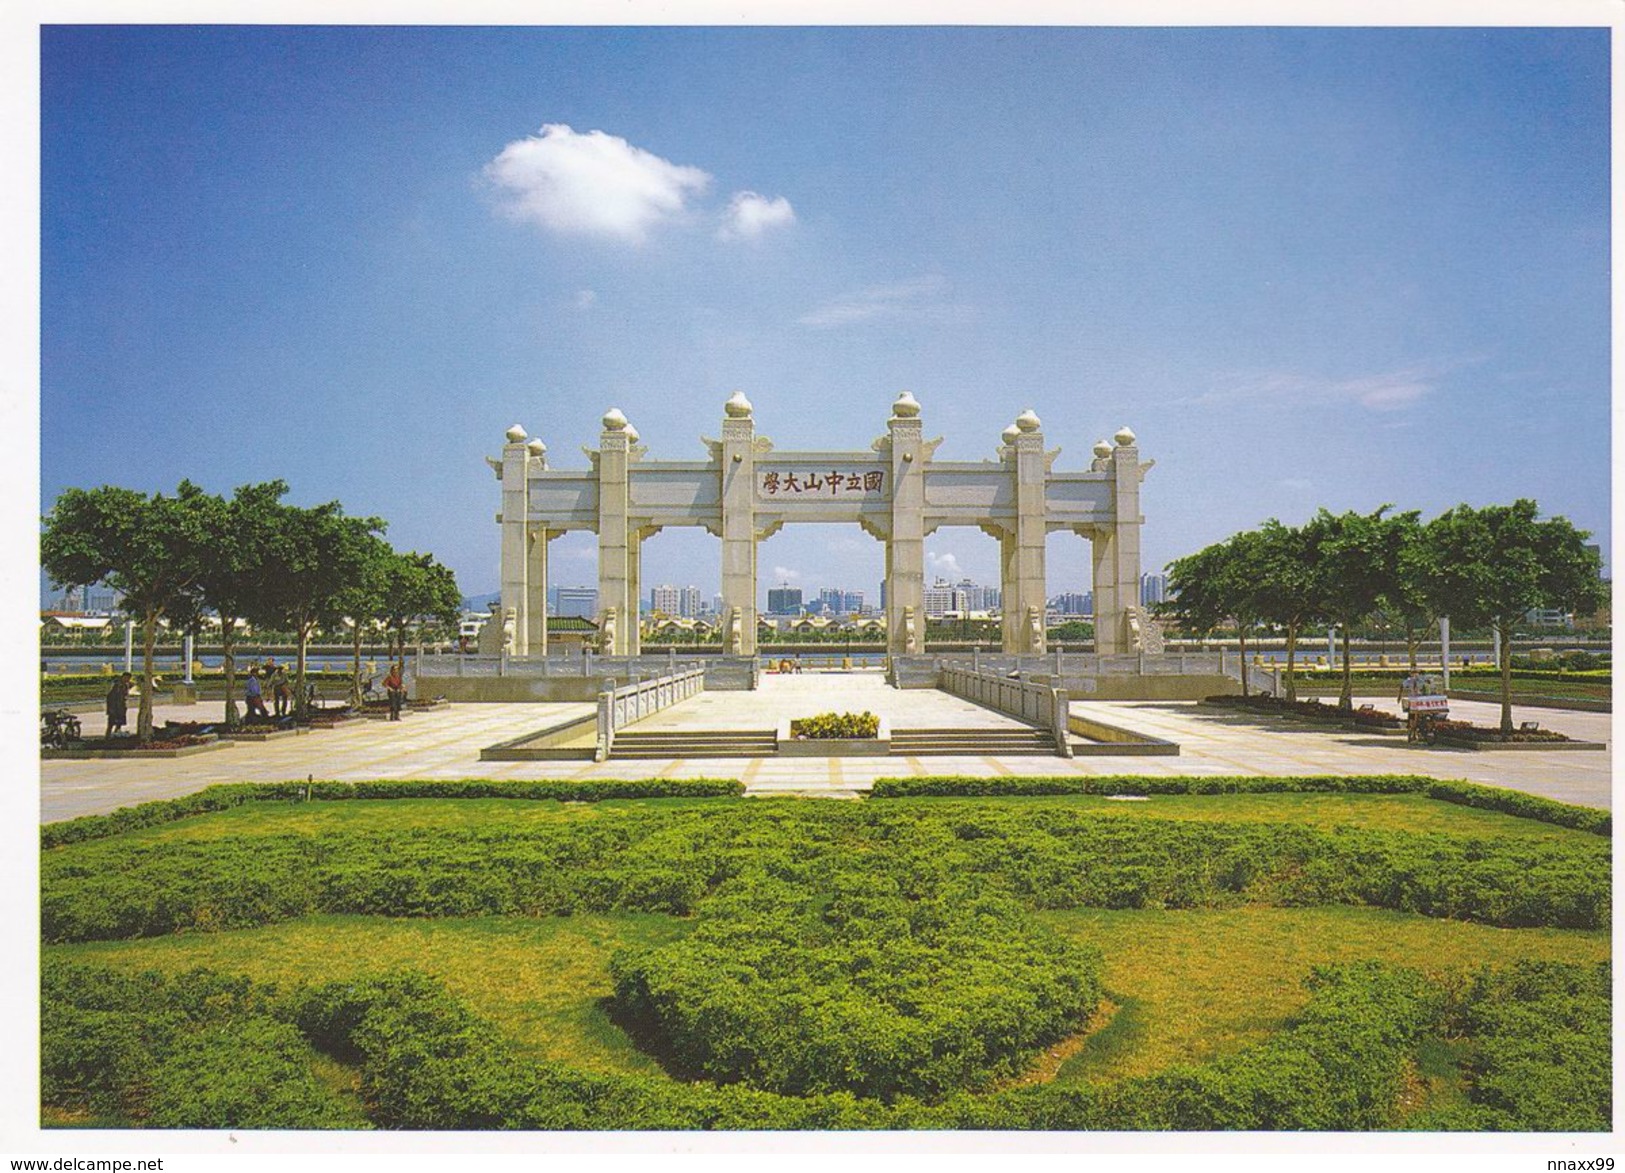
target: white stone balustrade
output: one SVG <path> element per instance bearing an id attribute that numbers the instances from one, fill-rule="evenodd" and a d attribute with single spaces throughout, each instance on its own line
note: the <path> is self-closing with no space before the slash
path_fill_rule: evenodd
<path id="1" fill-rule="evenodd" d="M 960 666 L 944 666 L 940 671 L 938 685 L 940 689 L 1053 734 L 1059 756 L 1069 758 L 1073 756 L 1068 734 L 1070 707 L 1067 691 L 1044 682 L 1022 679 L 984 671 L 976 671 Z"/>
<path id="2" fill-rule="evenodd" d="M 596 761 L 605 761 L 610 756 L 617 731 L 701 692 L 704 686 L 704 669 L 694 668 L 601 692 L 598 696 Z"/>

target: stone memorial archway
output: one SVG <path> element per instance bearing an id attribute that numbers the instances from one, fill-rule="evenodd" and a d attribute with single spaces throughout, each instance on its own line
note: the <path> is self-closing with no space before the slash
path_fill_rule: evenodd
<path id="1" fill-rule="evenodd" d="M 546 446 L 517 425 L 508 430 L 501 459 L 486 458 L 501 483 L 501 609 L 512 623 L 507 650 L 520 655 L 547 654 L 547 543 L 572 529 L 595 532 L 599 543 L 599 620 L 607 654 L 637 655 L 642 540 L 669 526 L 701 526 L 721 539 L 722 629 L 725 653 L 756 654 L 757 543 L 790 522 L 855 522 L 884 544 L 888 651 L 895 656 L 925 653 L 925 538 L 943 525 L 976 525 L 1000 542 L 1003 652 L 1025 654 L 1045 651 L 1045 541 L 1048 533 L 1066 529 L 1092 541 L 1097 650 L 1104 655 L 1134 651 L 1140 570 L 1139 483 L 1153 462 L 1140 462 L 1133 433 L 1126 428 L 1097 445 L 1087 471 L 1054 472 L 1059 449 L 1045 450 L 1038 416 L 1026 410 L 1004 431 L 995 459 L 972 462 L 934 461 L 940 439 L 924 440 L 920 406 L 907 391 L 897 397 L 885 433 L 862 452 L 781 452 L 755 430 L 752 406 L 738 391 L 725 403 L 720 440 L 703 438 L 708 458 L 690 462 L 647 460 L 637 432 L 618 408 L 605 413 L 598 449 L 584 449 L 592 467 L 583 471 L 554 470 L 548 466 Z"/>

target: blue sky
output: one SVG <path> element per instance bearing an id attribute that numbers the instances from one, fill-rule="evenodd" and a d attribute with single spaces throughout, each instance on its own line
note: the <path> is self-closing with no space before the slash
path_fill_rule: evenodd
<path id="1" fill-rule="evenodd" d="M 868 448 L 898 390 L 912 390 L 943 459 L 988 458 L 1015 414 L 1033 407 L 1062 468 L 1085 468 L 1093 442 L 1128 424 L 1156 466 L 1144 484 L 1146 569 L 1267 519 L 1391 503 L 1425 512 L 1531 497 L 1609 543 L 1609 53 L 1607 29 L 583 29 L 54 27 L 41 33 L 41 495 L 104 483 L 168 490 L 186 476 L 216 491 L 280 475 L 301 504 L 339 498 L 350 512 L 383 516 L 397 548 L 433 551 L 471 595 L 496 589 L 498 487 L 484 463 L 516 421 L 547 442 L 554 467 L 582 467 L 608 406 L 623 409 L 656 459 L 698 459 L 736 388 L 779 448 Z M 763 543 L 761 579 L 878 592 L 883 551 L 855 527 L 801 526 Z M 702 531 L 667 531 L 646 543 L 644 581 L 717 587 L 718 544 Z M 929 572 L 997 582 L 995 543 L 974 530 L 947 530 L 928 540 Z M 1087 589 L 1088 544 L 1064 534 L 1050 542 L 1049 591 Z M 555 583 L 594 582 L 592 538 L 554 543 Z"/>

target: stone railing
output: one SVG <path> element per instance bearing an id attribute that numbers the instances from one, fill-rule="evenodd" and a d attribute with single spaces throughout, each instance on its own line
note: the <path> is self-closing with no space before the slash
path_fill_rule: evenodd
<path id="1" fill-rule="evenodd" d="M 961 664 L 943 666 L 939 672 L 938 688 L 1053 734 L 1059 757 L 1073 757 L 1069 737 L 1069 701 L 1066 689 L 1053 687 L 1048 678 L 1022 679 L 986 671 L 976 671 Z"/>
<path id="2" fill-rule="evenodd" d="M 705 674 L 703 668 L 696 667 L 600 693 L 598 699 L 596 761 L 602 762 L 610 756 L 617 731 L 672 705 L 695 696 L 703 690 Z"/>
<path id="3" fill-rule="evenodd" d="M 417 658 L 416 674 L 422 676 L 449 677 L 605 677 L 628 678 L 661 674 L 667 675 L 698 666 L 715 657 L 678 656 L 674 648 L 664 653 L 639 656 L 606 656 L 587 650 L 551 656 L 520 656 L 507 654 L 448 654 L 422 655 Z"/>

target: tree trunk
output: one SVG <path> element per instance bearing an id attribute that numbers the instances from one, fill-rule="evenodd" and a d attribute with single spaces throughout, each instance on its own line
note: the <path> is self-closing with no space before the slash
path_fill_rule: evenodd
<path id="1" fill-rule="evenodd" d="M 363 704 L 363 693 L 361 681 L 362 633 L 362 622 L 357 618 L 354 631 L 353 648 L 353 668 L 350 704 L 353 709 L 359 712 Z"/>
<path id="2" fill-rule="evenodd" d="M 1342 639 L 1343 677 L 1339 700 L 1339 708 L 1345 710 L 1352 710 L 1352 670 L 1349 651 L 1350 645 L 1350 638 L 1348 625 L 1344 624 L 1341 631 Z"/>
<path id="3" fill-rule="evenodd" d="M 1295 653 L 1298 631 L 1298 625 L 1294 623 L 1287 626 L 1287 656 L 1285 698 L 1288 702 L 1296 702 L 1295 677 Z"/>
<path id="4" fill-rule="evenodd" d="M 235 617 L 221 614 L 222 663 L 225 691 L 224 721 L 229 728 L 236 728 L 240 722 L 235 695 L 235 672 L 234 641 Z"/>
<path id="5" fill-rule="evenodd" d="M 1497 621 L 1497 627 L 1500 633 L 1500 665 L 1502 704 L 1500 731 L 1503 736 L 1510 735 L 1513 731 L 1511 692 L 1511 623 L 1506 621 Z"/>
<path id="6" fill-rule="evenodd" d="M 1238 623 L 1238 634 L 1240 646 L 1242 694 L 1244 698 L 1249 696 L 1249 667 L 1246 652 L 1246 626 Z"/>
<path id="7" fill-rule="evenodd" d="M 308 715 L 308 699 L 306 683 L 306 667 L 308 644 L 314 621 L 306 620 L 297 624 L 297 638 L 294 713 L 297 720 L 304 720 Z"/>
<path id="8" fill-rule="evenodd" d="M 157 610 L 149 610 L 144 613 L 143 626 L 143 672 L 141 696 L 138 711 L 137 736 L 139 745 L 148 746 L 153 738 L 153 715 L 154 659 L 158 614 Z"/>

